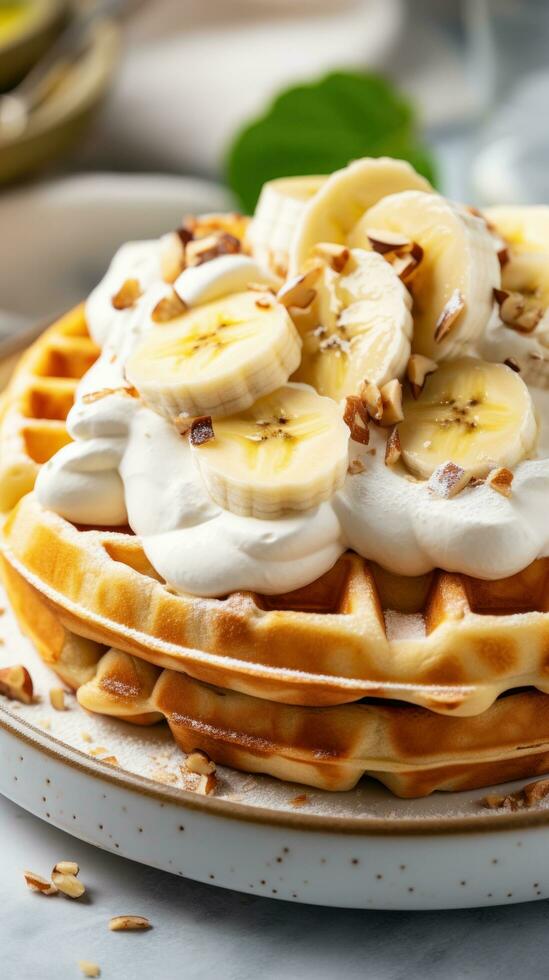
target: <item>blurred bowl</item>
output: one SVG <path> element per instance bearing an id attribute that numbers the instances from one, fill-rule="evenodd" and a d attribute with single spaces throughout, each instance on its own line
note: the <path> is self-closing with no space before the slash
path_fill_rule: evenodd
<path id="1" fill-rule="evenodd" d="M 5 229 L 3 259 L 0 263 L 0 340 L 14 331 L 24 331 L 34 323 L 54 317 L 85 297 L 103 275 L 116 249 L 125 241 L 155 237 L 179 225 L 184 214 L 229 210 L 235 206 L 227 191 L 219 185 L 195 178 L 149 174 L 126 174 L 92 173 L 30 183 L 0 197 L 0 228 Z"/>
<path id="2" fill-rule="evenodd" d="M 73 66 L 69 67 L 54 91 L 31 115 L 24 133 L 12 138 L 0 137 L 0 182 L 6 182 L 25 175 L 64 153 L 77 142 L 84 132 L 107 91 L 116 65 L 119 48 L 119 31 L 113 22 L 105 20 L 96 24 L 92 30 L 89 47 Z"/>
<path id="3" fill-rule="evenodd" d="M 3 30 L 0 18 L 0 90 L 6 89 L 18 82 L 40 57 L 53 41 L 60 28 L 68 6 L 67 0 L 29 0 L 16 2 L 8 4 L 5 13 L 13 12 L 8 9 L 13 6 L 15 17 L 7 23 Z M 3 9 L 0 4 L 0 16 Z"/>

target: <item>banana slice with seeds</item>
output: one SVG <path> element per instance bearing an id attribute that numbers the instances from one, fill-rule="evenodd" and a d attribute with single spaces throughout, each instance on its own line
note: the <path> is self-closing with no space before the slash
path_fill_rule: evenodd
<path id="1" fill-rule="evenodd" d="M 298 223 L 290 252 L 290 273 L 295 274 L 302 270 L 309 257 L 314 246 L 319 242 L 346 244 L 355 225 L 368 209 L 385 196 L 409 189 L 432 191 L 430 184 L 413 169 L 410 164 L 404 161 L 381 157 L 360 159 L 331 175 L 304 210 Z"/>
<path id="2" fill-rule="evenodd" d="M 339 400 L 350 394 L 357 393 L 365 380 L 381 387 L 389 380 L 403 375 L 410 355 L 410 342 L 412 334 L 411 297 L 391 266 L 381 255 L 361 249 L 347 251 L 347 260 L 343 266 L 337 265 L 338 271 L 329 264 L 320 265 L 322 271 L 314 286 L 316 297 L 307 311 L 291 310 L 303 340 L 302 361 L 293 379 L 314 386 L 319 393 Z"/>
<path id="3" fill-rule="evenodd" d="M 256 208 L 255 213 L 247 232 L 246 243 L 254 257 L 278 276 L 284 278 L 288 270 L 289 252 L 297 224 L 306 205 L 328 179 L 324 176 L 299 176 L 295 177 L 275 179 L 264 184 Z"/>
<path id="4" fill-rule="evenodd" d="M 421 247 L 423 253 L 412 284 L 414 328 L 412 351 L 434 359 L 454 358 L 463 353 L 481 337 L 493 310 L 493 290 L 500 286 L 500 267 L 492 237 L 482 219 L 437 195 L 412 190 L 386 197 L 370 209 L 355 228 L 351 238 L 351 244 L 367 248 L 370 240 L 369 230 L 373 228 L 401 234 Z"/>
<path id="5" fill-rule="evenodd" d="M 466 471 L 469 477 L 483 477 L 496 466 L 509 468 L 533 452 L 537 437 L 537 426 L 532 399 L 527 387 L 517 373 L 503 364 L 491 363 L 473 358 L 463 358 L 442 363 L 436 372 L 427 376 L 423 389 L 415 400 L 411 392 L 406 395 L 404 403 L 404 420 L 398 427 L 402 458 L 409 469 L 420 478 L 427 479 L 443 464 L 449 461 Z"/>
<path id="6" fill-rule="evenodd" d="M 276 302 L 270 292 L 262 293 L 254 290 L 231 295 L 188 312 L 179 318 L 148 332 L 126 364 L 126 376 L 148 404 L 159 413 L 172 418 L 208 415 L 215 417 L 229 415 L 247 408 L 258 398 L 280 387 L 300 363 L 301 339 L 284 306 Z"/>
<path id="7" fill-rule="evenodd" d="M 288 511 L 301 511 L 316 507 L 343 486 L 348 464 L 349 429 L 343 420 L 340 406 L 333 400 L 319 396 L 312 388 L 302 385 L 288 384 L 259 400 L 245 411 L 214 422 L 214 438 L 193 450 L 208 491 L 218 505 L 239 515 L 261 518 L 276 518 Z"/>

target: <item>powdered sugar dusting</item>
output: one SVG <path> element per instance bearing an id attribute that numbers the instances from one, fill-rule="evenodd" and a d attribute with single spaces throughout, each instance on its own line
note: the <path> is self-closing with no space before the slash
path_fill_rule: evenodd
<path id="1" fill-rule="evenodd" d="M 384 612 L 385 627 L 388 640 L 420 639 L 426 635 L 425 621 L 420 613 L 404 613 L 387 608 Z"/>

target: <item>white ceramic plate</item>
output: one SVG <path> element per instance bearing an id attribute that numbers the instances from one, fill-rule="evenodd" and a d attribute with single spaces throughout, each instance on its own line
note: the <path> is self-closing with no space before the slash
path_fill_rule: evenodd
<path id="1" fill-rule="evenodd" d="M 0 618 L 0 665 L 24 661 L 31 671 L 40 700 L 28 708 L 0 698 L 0 792 L 43 819 L 97 846 L 173 873 L 254 894 L 333 906 L 400 909 L 443 908 L 501 904 L 549 897 L 549 807 L 542 804 L 523 813 L 492 813 L 479 804 L 484 792 L 434 795 L 426 800 L 400 801 L 374 782 L 366 780 L 353 792 L 332 794 L 222 769 L 218 795 L 206 798 L 189 791 L 180 768 L 182 759 L 165 726 L 146 729 L 87 714 L 68 696 L 68 710 L 60 714 L 49 707 L 48 690 L 56 681 L 18 630 L 8 608 Z M 10 255 L 0 265 L 0 293 L 5 304 L 25 322 L 65 308 L 82 297 L 99 277 L 117 244 L 129 238 L 157 234 L 179 221 L 182 212 L 213 210 L 230 206 L 223 191 L 204 182 L 173 178 L 96 175 L 68 179 L 27 189 L 0 201 L 0 225 L 10 228 Z M 102 754 L 116 755 L 118 767 L 99 761 Z"/>
<path id="2" fill-rule="evenodd" d="M 549 809 L 543 805 L 514 813 L 486 811 L 479 802 L 486 791 L 436 795 L 424 800 L 400 801 L 372 780 L 365 780 L 353 792 L 332 794 L 220 768 L 220 785 L 215 797 L 203 797 L 185 788 L 188 778 L 181 769 L 182 758 L 164 725 L 146 729 L 83 712 L 72 695 L 67 697 L 67 711 L 57 713 L 49 706 L 48 689 L 57 682 L 18 630 L 8 608 L 0 620 L 0 665 L 23 661 L 32 673 L 39 700 L 29 707 L 0 698 L 0 792 L 37 816 L 90 843 L 153 867 L 236 890 L 293 901 L 352 908 L 413 909 L 468 907 L 519 902 L 549 897 Z M 118 766 L 100 761 L 106 754 L 116 756 Z"/>

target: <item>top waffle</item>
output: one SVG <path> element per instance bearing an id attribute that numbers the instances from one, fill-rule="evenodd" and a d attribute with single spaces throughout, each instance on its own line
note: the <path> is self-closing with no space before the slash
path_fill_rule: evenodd
<path id="1" fill-rule="evenodd" d="M 79 528 L 42 508 L 31 494 L 23 499 L 6 522 L 4 537 L 5 557 L 44 594 L 71 630 L 213 683 L 274 700 L 310 705 L 337 704 L 372 696 L 409 701 L 442 713 L 475 714 L 485 710 L 502 691 L 529 683 L 548 692 L 547 655 L 549 641 L 548 588 L 549 561 L 540 560 L 518 575 L 492 583 L 437 571 L 419 578 L 394 576 L 352 554 L 344 555 L 332 570 L 310 586 L 277 597 L 238 592 L 222 600 L 173 595 L 152 568 L 134 535 L 125 532 Z M 6 395 L 0 435 L 3 499 L 11 504 L 31 487 L 40 465 L 68 440 L 63 421 L 70 406 L 76 382 L 96 356 L 96 349 L 87 336 L 82 310 L 74 311 L 47 331 L 23 357 Z"/>

